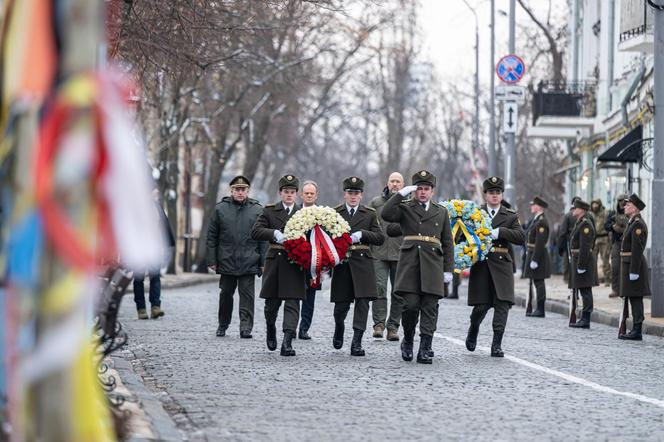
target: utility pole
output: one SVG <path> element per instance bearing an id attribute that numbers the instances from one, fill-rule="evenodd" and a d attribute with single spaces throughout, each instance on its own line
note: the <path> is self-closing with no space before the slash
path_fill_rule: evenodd
<path id="1" fill-rule="evenodd" d="M 515 148 L 515 133 L 510 132 L 505 134 L 506 147 L 505 168 L 505 199 L 511 204 L 516 207 L 515 194 L 515 165 L 516 161 Z M 515 4 L 516 0 L 510 0 L 509 33 L 509 53 L 514 55 L 515 51 Z"/>
<path id="2" fill-rule="evenodd" d="M 655 105 L 654 120 L 654 142 L 653 151 L 654 173 L 652 185 L 652 225 L 658 220 L 664 219 L 664 0 L 648 0 L 649 4 L 655 9 L 654 14 L 654 101 Z M 664 317 L 664 232 L 653 225 L 651 229 L 652 235 L 651 253 L 652 261 L 651 282 L 652 298 L 651 311 L 652 317 Z"/>
<path id="3" fill-rule="evenodd" d="M 491 57 L 490 91 L 491 95 L 490 104 L 490 118 L 489 151 L 489 163 L 488 172 L 489 176 L 493 176 L 497 174 L 496 154 L 495 141 L 496 135 L 495 112 L 495 32 L 495 0 L 491 0 Z"/>
<path id="4" fill-rule="evenodd" d="M 472 164 L 475 164 L 475 155 L 480 149 L 480 139 L 479 135 L 480 129 L 479 119 L 480 113 L 480 103 L 479 99 L 480 93 L 479 78 L 480 74 L 479 57 L 479 23 L 478 16 L 475 9 L 469 5 L 467 1 L 463 0 L 466 5 L 474 15 L 475 21 L 475 70 L 474 93 L 474 108 L 473 135 L 473 145 L 471 150 L 472 160 Z M 481 188 L 481 184 L 478 182 L 475 187 L 477 188 L 478 193 Z"/>

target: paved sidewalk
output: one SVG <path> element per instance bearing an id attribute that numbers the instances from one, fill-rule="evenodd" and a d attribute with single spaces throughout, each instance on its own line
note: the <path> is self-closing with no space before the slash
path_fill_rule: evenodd
<path id="1" fill-rule="evenodd" d="M 214 282 L 219 280 L 219 275 L 214 274 L 194 273 L 180 273 L 176 274 L 166 274 L 161 276 L 161 286 L 162 290 L 186 287 L 199 284 Z M 149 286 L 149 278 L 144 279 L 146 294 L 147 294 Z M 133 293 L 133 284 L 130 284 L 126 293 Z"/>
<path id="2" fill-rule="evenodd" d="M 623 298 L 609 298 L 610 288 L 603 284 L 593 288 L 594 304 L 594 309 L 591 320 L 597 322 L 608 325 L 618 327 L 623 305 Z M 546 287 L 547 295 L 546 310 L 567 315 L 569 311 L 569 299 L 570 291 L 560 275 L 553 275 L 551 279 L 546 280 Z M 651 307 L 651 298 L 644 298 L 645 321 L 643 325 L 643 333 L 664 337 L 664 318 L 654 318 L 650 317 Z M 518 278 L 515 287 L 517 305 L 525 306 L 529 288 L 529 280 Z M 627 326 L 632 327 L 630 319 Z M 581 301 L 579 297 L 579 309 L 581 306 Z"/>

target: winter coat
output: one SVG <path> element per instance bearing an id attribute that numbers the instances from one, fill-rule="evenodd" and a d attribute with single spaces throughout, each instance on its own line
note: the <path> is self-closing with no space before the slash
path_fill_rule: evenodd
<path id="1" fill-rule="evenodd" d="M 403 240 L 401 235 L 394 237 L 387 235 L 387 230 L 389 223 L 383 220 L 381 214 L 385 203 L 391 195 L 388 188 L 385 187 L 382 194 L 372 199 L 368 206 L 376 211 L 378 222 L 381 228 L 386 235 L 386 239 L 383 244 L 371 246 L 373 258 L 382 261 L 398 261 L 399 257 L 400 248 Z"/>

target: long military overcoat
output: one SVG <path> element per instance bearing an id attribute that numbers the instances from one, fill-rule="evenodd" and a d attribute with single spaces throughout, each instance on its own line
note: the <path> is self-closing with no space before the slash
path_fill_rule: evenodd
<path id="1" fill-rule="evenodd" d="M 571 233 L 570 240 L 571 262 L 569 288 L 577 289 L 582 288 L 586 288 L 599 285 L 597 274 L 597 264 L 592 250 L 595 242 L 595 234 L 594 223 L 587 215 L 578 221 Z M 579 273 L 578 269 L 585 270 L 585 273 Z"/>
<path id="2" fill-rule="evenodd" d="M 351 247 L 350 254 L 348 261 L 335 267 L 332 272 L 331 293 L 331 302 L 350 302 L 357 298 L 363 298 L 376 299 L 378 295 L 373 260 L 370 248 L 362 246 L 375 245 L 380 245 L 384 242 L 385 237 L 378 223 L 375 210 L 359 205 L 355 214 L 351 217 L 347 210 L 346 205 L 342 204 L 334 209 L 348 222 L 351 228 L 351 233 L 362 231 L 362 236 L 360 242 Z"/>
<path id="3" fill-rule="evenodd" d="M 399 223 L 404 237 L 400 252 L 396 273 L 394 292 L 398 294 L 413 293 L 434 295 L 442 298 L 445 294 L 443 279 L 443 272 L 452 272 L 454 268 L 454 249 L 448 212 L 443 206 L 431 201 L 428 210 L 424 209 L 419 202 L 413 199 L 404 201 L 404 197 L 396 193 L 385 203 L 382 212 L 382 216 L 385 221 Z M 407 236 L 422 236 L 436 238 L 440 243 L 418 240 L 408 240 Z"/>
<path id="4" fill-rule="evenodd" d="M 270 245 L 266 255 L 265 266 L 260 297 L 265 299 L 269 298 L 290 299 L 305 299 L 306 293 L 306 283 L 305 272 L 295 265 L 290 263 L 285 250 L 274 242 L 274 231 L 279 230 L 283 233 L 286 224 L 290 217 L 300 208 L 297 204 L 289 216 L 281 202 L 276 204 L 266 206 L 256 220 L 251 233 L 252 238 L 256 240 L 269 241 Z"/>
<path id="5" fill-rule="evenodd" d="M 499 228 L 498 238 L 493 241 L 492 249 L 485 260 L 476 262 L 470 269 L 468 296 L 468 305 L 491 304 L 490 282 L 493 281 L 498 300 L 514 303 L 514 282 L 512 245 L 523 245 L 525 241 L 525 233 L 514 210 L 501 206 L 492 221 L 492 228 Z M 486 205 L 482 205 L 482 209 L 487 210 Z M 507 254 L 503 250 L 508 250 Z"/>
<path id="6" fill-rule="evenodd" d="M 650 275 L 648 263 L 643 253 L 647 243 L 648 230 L 644 220 L 638 214 L 631 218 L 623 235 L 620 251 L 621 251 L 620 280 L 620 297 L 636 297 L 651 296 L 650 279 Z M 634 281 L 630 281 L 629 277 L 629 273 L 638 274 L 639 278 Z"/>
<path id="7" fill-rule="evenodd" d="M 529 228 L 527 234 L 527 251 L 524 276 L 530 279 L 537 280 L 546 279 L 551 277 L 551 266 L 549 254 L 547 249 L 547 245 L 550 233 L 548 221 L 542 212 L 534 219 Z M 534 270 L 530 268 L 530 264 L 533 260 L 539 266 Z"/>

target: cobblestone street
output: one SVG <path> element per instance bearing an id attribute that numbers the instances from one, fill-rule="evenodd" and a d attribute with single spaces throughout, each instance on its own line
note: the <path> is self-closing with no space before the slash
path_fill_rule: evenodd
<path id="1" fill-rule="evenodd" d="M 262 299 L 256 302 L 254 340 L 240 340 L 237 312 L 225 338 L 215 337 L 218 289 L 215 283 L 165 291 L 162 298 L 166 316 L 155 321 L 137 321 L 131 296 L 125 297 L 120 318 L 129 334 L 129 346 L 120 356 L 133 359 L 134 370 L 145 379 L 148 389 L 157 395 L 187 440 L 462 440 L 664 440 L 664 385 L 661 368 L 664 364 L 664 339 L 646 335 L 642 343 L 619 342 L 616 329 L 593 323 L 591 330 L 571 330 L 565 316 L 548 313 L 545 319 L 525 318 L 523 308 L 512 308 L 503 347 L 506 359 L 490 358 L 488 353 L 491 337 L 491 311 L 482 325 L 476 353 L 470 353 L 463 347 L 470 309 L 464 300 L 442 300 L 434 346 L 436 354 L 433 366 L 402 362 L 398 343 L 370 338 L 370 323 L 364 343 L 367 357 L 350 357 L 349 348 L 351 334 L 349 316 L 343 350 L 334 350 L 331 343 L 333 330 L 332 305 L 329 301 L 329 282 L 318 296 L 310 341 L 293 341 L 298 356 L 288 359 L 266 349 Z"/>

